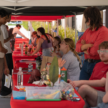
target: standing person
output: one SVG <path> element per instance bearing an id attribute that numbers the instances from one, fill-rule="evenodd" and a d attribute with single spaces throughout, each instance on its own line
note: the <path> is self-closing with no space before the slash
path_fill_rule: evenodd
<path id="1" fill-rule="evenodd" d="M 15 39 L 17 34 L 18 34 L 22 37 L 29 40 L 26 36 L 19 31 L 21 27 L 20 23 L 19 25 L 18 23 L 15 28 L 12 29 L 12 35 L 13 33 L 15 37 L 13 37 L 15 38 L 11 40 L 11 43 L 12 47 L 11 48 L 13 52 L 14 49 Z"/>
<path id="2" fill-rule="evenodd" d="M 61 42 L 60 47 L 60 49 L 63 53 L 62 59 L 66 61 L 64 65 L 63 66 L 66 70 L 67 68 L 67 78 L 72 80 L 73 81 L 79 80 L 80 70 L 80 65 L 81 61 L 78 55 L 77 56 L 77 52 L 75 50 L 75 46 L 73 40 L 68 38 L 66 38 Z"/>
<path id="3" fill-rule="evenodd" d="M 8 67 L 9 71 L 10 71 L 10 75 L 12 75 L 13 63 L 12 57 L 12 53 L 10 45 L 10 41 L 9 40 L 15 37 L 14 36 L 14 35 L 9 36 L 6 25 L 5 24 L 5 23 L 10 22 L 11 18 L 11 13 L 8 13 L 7 16 L 8 16 L 6 21 L 2 26 L 1 24 L 1 29 L 3 34 L 4 40 L 4 44 L 5 42 L 4 46 L 8 51 L 5 55 Z M 11 95 L 11 86 L 10 84 L 10 88 L 8 88 L 4 86 L 5 82 L 5 74 L 3 74 L 2 83 L 1 97 L 5 97 L 9 96 L 10 93 Z"/>
<path id="4" fill-rule="evenodd" d="M 90 26 L 85 32 L 78 42 L 77 41 L 76 47 L 76 51 L 79 52 L 84 52 L 85 54 L 85 59 L 80 75 L 80 80 L 88 80 L 90 77 L 92 73 L 93 69 L 96 64 L 96 63 L 100 62 L 99 54 L 97 52 L 99 44 L 103 42 L 104 41 L 108 41 L 108 29 L 102 25 L 102 21 L 100 12 L 98 8 L 94 7 L 88 7 L 84 12 L 84 16 L 86 20 L 86 24 L 89 26 Z"/>
<path id="5" fill-rule="evenodd" d="M 7 49 L 4 48 L 4 41 L 3 34 L 1 30 L 1 25 L 5 23 L 6 23 L 7 17 L 7 12 L 5 10 L 1 9 L 0 12 L 0 90 L 1 92 L 2 81 L 3 71 L 5 75 L 9 74 L 9 70 L 7 64 L 6 59 L 4 55 L 5 55 L 6 52 L 7 54 Z"/>
<path id="6" fill-rule="evenodd" d="M 52 46 L 52 39 L 53 41 L 52 37 L 45 34 L 45 29 L 42 27 L 41 27 L 37 29 L 37 33 L 40 37 L 38 42 L 36 50 L 31 54 L 28 53 L 28 55 L 32 56 L 33 55 L 36 53 L 42 48 L 42 56 L 51 56 L 51 51 L 53 47 Z"/>

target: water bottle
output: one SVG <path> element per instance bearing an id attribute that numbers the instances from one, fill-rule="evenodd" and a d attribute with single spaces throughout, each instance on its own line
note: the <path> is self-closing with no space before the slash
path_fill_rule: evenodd
<path id="1" fill-rule="evenodd" d="M 23 74 L 22 69 L 23 68 L 19 67 L 19 72 L 17 74 L 17 86 L 23 86 Z"/>

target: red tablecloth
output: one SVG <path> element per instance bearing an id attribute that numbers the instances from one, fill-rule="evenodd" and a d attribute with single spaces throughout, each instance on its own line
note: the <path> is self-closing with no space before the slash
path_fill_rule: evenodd
<path id="1" fill-rule="evenodd" d="M 13 65 L 15 69 L 15 65 L 17 64 L 15 64 L 17 60 L 26 59 L 34 59 L 34 61 L 36 57 L 37 59 L 37 55 L 31 56 L 23 55 L 22 57 L 21 54 L 14 54 L 14 52 L 12 56 L 13 60 Z"/>
<path id="2" fill-rule="evenodd" d="M 23 62 L 23 63 L 18 60 L 17 62 L 16 60 L 15 67 L 17 68 L 21 67 L 24 68 L 28 68 L 29 63 L 27 63 Z M 33 69 L 36 69 L 36 64 L 35 63 L 31 63 L 33 64 Z"/>
<path id="3" fill-rule="evenodd" d="M 58 102 L 58 101 L 51 102 L 47 101 L 43 102 L 44 101 L 34 101 L 36 102 L 31 101 L 21 100 L 16 100 L 12 98 L 14 97 L 11 97 L 11 101 L 10 102 L 11 108 L 83 108 L 84 104 L 85 104 L 84 100 L 80 97 L 78 93 L 75 91 L 76 93 L 81 99 L 79 102 L 75 102 L 63 100 Z M 27 84 L 28 80 L 30 75 L 26 75 L 25 73 L 24 78 L 24 82 L 23 82 L 25 86 L 35 86 L 32 84 Z M 17 75 L 13 75 L 13 85 L 16 85 L 17 83 Z M 16 90 L 16 89 L 14 86 L 14 90 Z"/>

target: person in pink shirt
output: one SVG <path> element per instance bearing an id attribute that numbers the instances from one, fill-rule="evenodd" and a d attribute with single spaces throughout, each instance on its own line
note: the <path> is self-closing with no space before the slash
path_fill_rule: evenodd
<path id="1" fill-rule="evenodd" d="M 100 62 L 99 53 L 98 55 L 97 51 L 99 48 L 99 44 L 103 42 L 104 41 L 108 41 L 108 29 L 102 25 L 102 20 L 100 12 L 98 8 L 96 7 L 88 7 L 86 10 L 85 8 L 84 15 L 86 22 L 85 22 L 89 28 L 85 31 L 83 35 L 77 43 L 76 46 L 76 51 L 79 52 L 84 52 L 85 54 L 85 60 L 83 66 L 81 70 L 80 77 L 79 79 L 82 80 L 88 80 L 90 77 L 93 71 L 93 69 L 96 64 L 96 63 Z"/>

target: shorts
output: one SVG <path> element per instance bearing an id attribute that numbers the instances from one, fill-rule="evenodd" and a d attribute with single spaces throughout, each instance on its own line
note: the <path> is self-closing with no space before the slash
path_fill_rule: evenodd
<path id="1" fill-rule="evenodd" d="M 102 101 L 104 100 L 102 100 L 104 96 L 106 93 L 107 92 L 99 91 L 97 89 L 97 97 L 98 95 L 97 100 L 97 104 L 104 102 Z"/>

